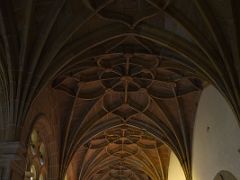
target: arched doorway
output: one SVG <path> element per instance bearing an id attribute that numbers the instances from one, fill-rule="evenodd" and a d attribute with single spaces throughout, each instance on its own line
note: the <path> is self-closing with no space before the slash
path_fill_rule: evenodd
<path id="1" fill-rule="evenodd" d="M 215 180 L 237 180 L 235 176 L 234 178 L 234 175 L 228 171 L 222 170 L 224 171 L 220 171 L 216 176 L 214 179 Z"/>

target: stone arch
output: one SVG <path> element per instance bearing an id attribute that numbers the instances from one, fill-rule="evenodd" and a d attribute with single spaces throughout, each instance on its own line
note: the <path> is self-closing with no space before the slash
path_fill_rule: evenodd
<path id="1" fill-rule="evenodd" d="M 41 137 L 43 142 L 44 142 L 48 157 L 48 167 L 47 172 L 49 180 L 50 179 L 58 179 L 58 175 L 59 161 L 58 163 L 59 156 L 57 140 L 53 132 L 53 130 L 46 116 L 42 114 L 40 115 L 38 115 L 35 122 L 33 126 L 33 129 L 36 129 Z"/>
<path id="2" fill-rule="evenodd" d="M 17 166 L 20 167 L 26 167 L 27 161 L 27 148 L 29 141 L 30 136 L 33 130 L 37 131 L 38 135 L 41 139 L 41 140 L 45 147 L 47 156 L 47 166 L 45 170 L 46 170 L 47 179 L 58 179 L 59 165 L 59 156 L 58 145 L 56 136 L 53 131 L 52 127 L 48 119 L 45 115 L 40 113 L 33 119 L 32 124 L 27 124 L 24 126 L 29 128 L 22 128 L 26 131 L 22 130 L 21 141 L 23 145 L 23 148 L 18 151 L 22 152 L 22 156 L 21 154 L 22 159 L 21 161 L 17 161 Z M 24 176 L 25 170 L 26 169 L 22 168 L 22 172 L 13 172 L 12 180 L 13 179 L 22 179 Z"/>

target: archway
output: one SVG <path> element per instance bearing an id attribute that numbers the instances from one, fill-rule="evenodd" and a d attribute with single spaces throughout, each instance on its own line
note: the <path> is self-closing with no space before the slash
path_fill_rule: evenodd
<path id="1" fill-rule="evenodd" d="M 25 142 L 25 149 L 24 158 L 26 162 L 25 165 L 23 162 L 22 164 L 25 168 L 24 174 L 20 174 L 23 179 L 24 175 L 26 179 L 40 180 L 53 179 L 58 178 L 59 174 L 59 159 L 58 144 L 56 134 L 55 134 L 48 118 L 43 114 L 38 114 L 32 121 L 32 125 L 27 132 L 22 132 L 22 142 Z M 20 179 L 18 176 L 16 177 L 13 176 L 13 178 Z"/>
<path id="2" fill-rule="evenodd" d="M 213 179 L 216 180 L 237 180 L 236 176 L 235 178 L 234 176 L 231 172 L 227 171 L 223 171 L 225 170 L 221 171 L 216 175 L 217 176 Z"/>

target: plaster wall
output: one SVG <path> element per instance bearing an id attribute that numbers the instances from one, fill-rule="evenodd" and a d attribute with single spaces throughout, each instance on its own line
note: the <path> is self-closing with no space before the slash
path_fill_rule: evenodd
<path id="1" fill-rule="evenodd" d="M 240 151 L 239 153 L 240 145 L 240 129 L 238 125 L 237 120 L 235 116 L 230 107 L 226 101 L 221 95 L 213 86 L 209 86 L 204 90 L 200 100 L 195 123 L 193 141 L 192 164 L 193 176 L 193 180 L 213 180 L 217 173 L 222 170 L 226 170 L 231 172 L 238 180 L 240 180 Z"/>
<path id="2" fill-rule="evenodd" d="M 168 180 L 186 180 L 183 170 L 178 159 L 174 153 L 171 153 L 170 158 L 169 168 L 168 175 Z"/>

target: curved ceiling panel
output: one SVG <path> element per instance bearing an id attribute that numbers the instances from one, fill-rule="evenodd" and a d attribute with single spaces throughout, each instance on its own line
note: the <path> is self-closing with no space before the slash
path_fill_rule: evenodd
<path id="1" fill-rule="evenodd" d="M 221 1 L 194 0 L 136 0 L 132 1 L 122 0 L 34 0 L 20 0 L 12 2 L 7 0 L 1 0 L 0 5 L 0 69 L 1 107 L 5 107 L 0 114 L 4 121 L 0 121 L 1 128 L 0 139 L 9 140 L 17 139 L 32 104 L 42 90 L 51 83 L 57 103 L 64 107 L 59 115 L 62 135 L 61 139 L 62 145 L 61 149 L 60 176 L 63 178 L 69 164 L 80 151 L 85 158 L 84 152 L 90 153 L 89 158 L 83 164 L 78 167 L 77 175 L 90 178 L 91 174 L 83 174 L 86 163 L 90 166 L 98 162 L 98 171 L 94 178 L 106 179 L 120 177 L 136 179 L 147 178 L 166 179 L 166 173 L 167 163 L 163 163 L 162 170 L 151 168 L 152 160 L 157 158 L 149 157 L 145 154 L 165 158 L 158 150 L 166 146 L 176 153 L 188 179 L 191 179 L 191 159 L 192 129 L 199 97 L 207 82 L 212 83 L 228 99 L 238 117 L 240 117 L 239 50 L 239 2 L 232 0 Z M 132 134 L 125 138 L 115 132 L 106 139 L 100 137 L 105 137 L 108 130 L 121 127 L 123 125 L 139 129 L 150 134 L 149 138 L 139 139 L 139 135 Z M 101 152 L 106 159 L 96 158 L 94 163 L 90 159 Z M 127 160 L 115 161 L 115 159 L 127 156 Z M 120 144 L 125 144 L 121 152 Z M 150 139 L 155 138 L 155 145 Z M 102 166 L 111 163 L 109 167 Z M 148 154 L 142 150 L 152 152 Z M 164 162 L 169 161 L 167 156 Z"/>

